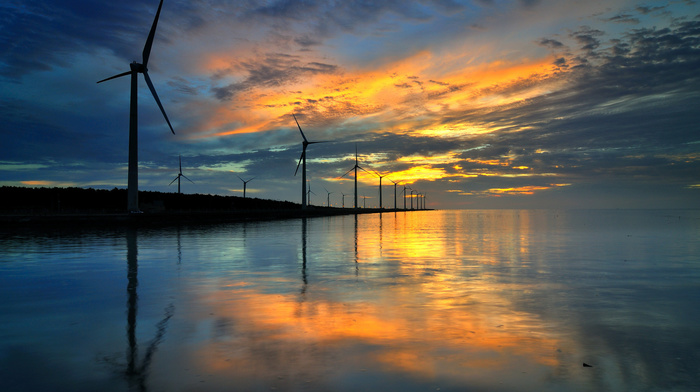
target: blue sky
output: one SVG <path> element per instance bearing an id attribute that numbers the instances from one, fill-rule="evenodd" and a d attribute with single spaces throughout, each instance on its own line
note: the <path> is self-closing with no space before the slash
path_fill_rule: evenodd
<path id="1" fill-rule="evenodd" d="M 353 178 L 338 178 L 353 166 L 356 145 L 362 166 L 401 183 L 426 194 L 430 208 L 700 208 L 700 5 L 693 1 L 647 2 L 621 1 L 419 1 L 415 2 L 295 1 L 240 2 L 164 0 L 148 70 L 177 135 L 172 135 L 142 78 L 139 87 L 140 190 L 176 191 L 178 156 L 182 155 L 183 173 L 195 182 L 182 184 L 183 192 L 242 196 L 242 178 L 256 177 L 246 188 L 249 196 L 300 202 L 300 176 L 294 176 L 302 141 L 291 114 L 295 114 L 309 139 L 331 141 L 308 148 L 308 170 L 313 204 L 325 203 L 328 188 L 332 204 L 341 204 L 341 193 L 352 194 Z M 2 118 L 0 153 L 0 185 L 26 186 L 126 187 L 129 97 L 128 77 L 97 84 L 99 80 L 127 70 L 129 62 L 139 59 L 157 7 L 158 1 L 24 1 L 6 1 L 0 7 L 0 111 Z M 359 193 L 371 206 L 378 204 L 378 177 L 362 172 Z M 384 187 L 384 205 L 393 206 L 393 187 Z"/>

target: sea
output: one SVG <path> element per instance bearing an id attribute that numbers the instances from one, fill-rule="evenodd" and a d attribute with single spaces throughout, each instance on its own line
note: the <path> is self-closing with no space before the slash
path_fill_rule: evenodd
<path id="1" fill-rule="evenodd" d="M 82 227 L 0 228 L 0 391 L 8 391 L 565 391 L 700 391 L 700 210 L 438 210 L 377 213 L 286 220 L 139 228 Z"/>

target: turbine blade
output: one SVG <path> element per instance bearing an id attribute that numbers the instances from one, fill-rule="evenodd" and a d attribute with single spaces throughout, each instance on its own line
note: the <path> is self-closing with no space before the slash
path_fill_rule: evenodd
<path id="1" fill-rule="evenodd" d="M 181 157 L 180 155 L 179 157 L 179 169 L 181 175 L 182 172 Z"/>
<path id="2" fill-rule="evenodd" d="M 163 2 L 163 0 L 161 0 L 159 5 L 150 31 L 143 50 L 142 55 L 142 64 L 145 68 L 147 65 L 151 50 L 152 44 L 154 39 L 156 28 Z"/>
<path id="3" fill-rule="evenodd" d="M 297 125 L 302 136 L 304 140 L 304 141 L 308 143 L 308 141 L 303 132 L 294 114 L 293 113 L 293 118 L 294 118 Z"/>
<path id="4" fill-rule="evenodd" d="M 189 181 L 194 184 L 194 182 L 187 177 L 183 174 L 182 173 L 182 177 L 183 177 Z"/>
<path id="5" fill-rule="evenodd" d="M 245 182 L 240 176 L 236 176 L 242 181 Z"/>
<path id="6" fill-rule="evenodd" d="M 133 72 L 132 71 L 128 71 L 123 73 L 98 81 L 97 83 L 99 83 L 117 78 L 124 76 L 129 75 Z"/>
<path id="7" fill-rule="evenodd" d="M 144 70 L 143 74 L 148 86 L 151 91 L 153 96 L 161 111 L 166 121 L 170 128 L 172 133 L 175 134 L 174 130 L 160 101 L 153 85 L 147 71 Z"/>
<path id="8" fill-rule="evenodd" d="M 179 180 L 177 179 L 181 176 L 179 175 L 172 181 L 171 182 L 169 185 L 171 185 L 177 180 Z"/>
<path id="9" fill-rule="evenodd" d="M 341 178 L 345 176 L 354 170 L 355 169 L 354 167 L 352 168 L 340 177 Z"/>
<path id="10" fill-rule="evenodd" d="M 303 158 L 305 155 L 305 147 L 299 159 L 299 161 L 294 174 L 296 177 L 296 175 L 298 171 Z"/>

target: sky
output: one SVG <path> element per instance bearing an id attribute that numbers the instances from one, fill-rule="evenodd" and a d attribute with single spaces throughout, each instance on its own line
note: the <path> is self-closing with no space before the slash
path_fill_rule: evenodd
<path id="1" fill-rule="evenodd" d="M 695 1 L 552 1 L 548 0 L 292 1 L 164 0 L 148 65 L 150 76 L 176 133 L 172 134 L 141 75 L 139 81 L 139 190 L 177 192 L 178 156 L 182 157 L 182 173 L 195 183 L 182 182 L 182 192 L 242 196 L 244 178 L 247 196 L 301 202 L 301 174 L 294 175 L 303 145 L 294 114 L 309 141 L 327 141 L 307 147 L 307 172 L 311 204 L 324 205 L 330 196 L 331 205 L 352 205 L 353 169 L 356 149 L 362 170 L 358 173 L 358 205 L 379 206 L 379 175 L 383 176 L 383 207 L 394 207 L 394 189 L 424 194 L 427 207 L 446 209 L 500 208 L 700 208 L 700 4 Z M 0 5 L 0 186 L 87 187 L 101 189 L 126 188 L 130 86 L 128 77 L 95 83 L 129 69 L 130 62 L 139 61 L 159 1 L 7 0 Z"/>

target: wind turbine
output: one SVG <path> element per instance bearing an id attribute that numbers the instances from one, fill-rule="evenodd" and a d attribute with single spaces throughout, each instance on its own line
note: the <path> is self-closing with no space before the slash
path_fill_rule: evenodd
<path id="1" fill-rule="evenodd" d="M 403 192 L 402 190 L 403 196 L 403 209 L 406 210 L 406 192 L 407 188 L 405 184 L 403 186 Z M 410 189 L 409 187 L 408 189 Z"/>
<path id="2" fill-rule="evenodd" d="M 293 113 L 293 118 L 294 118 L 303 139 L 302 145 L 303 149 L 295 173 L 295 177 L 299 169 L 299 166 L 302 165 L 302 207 L 303 209 L 307 207 L 306 177 L 306 150 L 309 144 L 322 143 L 325 141 L 308 141 L 303 132 L 294 114 Z"/>
<path id="3" fill-rule="evenodd" d="M 323 187 L 325 191 L 326 191 L 328 195 L 327 196 L 327 206 L 330 207 L 330 194 L 334 193 L 336 192 L 331 192 L 326 189 L 327 188 Z"/>
<path id="4" fill-rule="evenodd" d="M 387 175 L 382 176 L 377 172 L 375 170 L 375 173 L 379 178 L 380 179 L 379 184 L 379 208 L 382 209 L 383 209 L 382 195 L 382 178 L 386 177 Z"/>
<path id="5" fill-rule="evenodd" d="M 308 188 L 307 195 L 307 200 L 309 200 L 309 205 L 310 203 L 310 194 L 312 194 L 317 195 L 311 190 L 310 183 Z"/>
<path id="6" fill-rule="evenodd" d="M 365 169 L 359 166 L 358 161 L 357 145 L 356 144 L 355 164 L 353 168 L 352 168 L 347 172 L 341 176 L 341 178 L 348 174 L 352 171 L 354 170 L 354 208 L 357 209 L 358 207 L 357 184 L 357 170 L 358 168 L 362 170 L 366 171 Z"/>
<path id="7" fill-rule="evenodd" d="M 345 194 L 341 192 L 342 196 L 342 208 L 345 208 L 344 203 L 344 199 L 346 195 L 347 194 Z"/>
<path id="8" fill-rule="evenodd" d="M 179 156 L 179 172 L 178 176 L 168 185 L 172 185 L 177 179 L 178 183 L 178 194 L 180 194 L 180 187 L 181 183 L 180 182 L 180 178 L 183 177 L 194 184 L 194 182 L 188 178 L 182 173 L 181 156 Z"/>
<path id="9" fill-rule="evenodd" d="M 128 75 L 132 76 L 131 77 L 130 114 L 129 127 L 129 146 L 128 169 L 128 210 L 131 212 L 139 212 L 138 203 L 138 74 L 142 73 L 146 82 L 172 133 L 175 134 L 172 126 L 158 97 L 147 71 L 147 66 L 159 16 L 162 6 L 164 0 L 161 0 L 159 5 L 151 28 L 142 53 L 142 63 L 138 63 L 134 60 L 130 65 L 130 71 L 125 72 L 102 80 L 97 82 L 98 83 Z"/>
<path id="10" fill-rule="evenodd" d="M 246 181 L 247 180 L 243 180 L 239 175 L 238 178 L 242 181 L 244 186 L 243 187 L 243 198 L 246 198 L 246 187 L 248 182 L 252 181 L 255 177 L 253 177 Z"/>
<path id="11" fill-rule="evenodd" d="M 397 188 L 398 182 L 392 181 L 394 180 L 389 179 L 394 185 L 394 210 L 398 209 L 397 208 Z"/>

